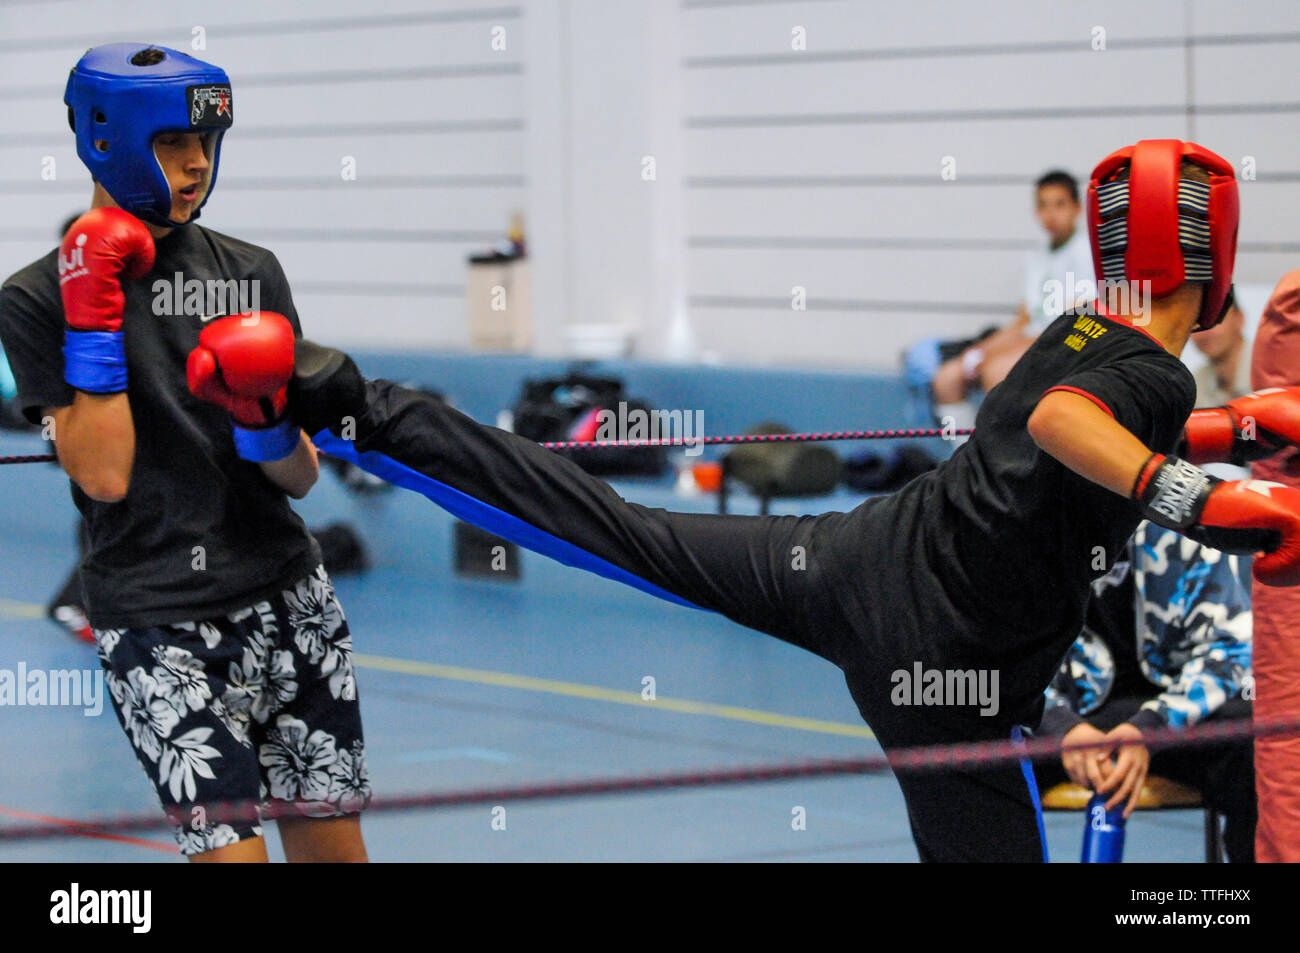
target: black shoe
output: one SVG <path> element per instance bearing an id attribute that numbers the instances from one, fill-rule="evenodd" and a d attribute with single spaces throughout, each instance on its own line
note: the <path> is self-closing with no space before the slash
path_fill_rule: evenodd
<path id="1" fill-rule="evenodd" d="M 47 616 L 71 635 L 81 641 L 93 646 L 98 644 L 82 607 L 69 604 L 53 605 L 47 608 Z"/>
<path id="2" fill-rule="evenodd" d="M 366 409 L 366 393 L 365 380 L 353 360 L 344 352 L 299 339 L 295 345 L 295 367 L 288 391 L 290 413 L 295 422 L 311 436 L 327 429 L 346 437 L 356 437 L 355 432 L 344 434 L 339 432 L 353 428 Z M 348 429 L 349 419 L 354 426 Z"/>

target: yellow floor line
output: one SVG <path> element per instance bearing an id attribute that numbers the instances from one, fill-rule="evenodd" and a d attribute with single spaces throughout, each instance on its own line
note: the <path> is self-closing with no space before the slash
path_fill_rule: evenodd
<path id="1" fill-rule="evenodd" d="M 484 670 L 357 653 L 353 656 L 359 666 L 377 670 L 503 687 L 689 714 L 715 717 L 804 731 L 870 739 L 875 737 L 867 726 L 786 715 L 741 707 L 666 697 L 647 702 L 638 692 L 609 689 L 597 686 Z"/>
<path id="2" fill-rule="evenodd" d="M 13 619 L 26 619 L 43 618 L 45 614 L 44 607 L 35 604 L 0 598 L 0 619 L 6 618 Z"/>
<path id="3" fill-rule="evenodd" d="M 875 736 L 867 726 L 787 715 L 748 708 L 660 696 L 655 701 L 646 701 L 638 692 L 617 690 L 577 683 L 382 656 L 357 653 L 353 657 L 360 667 L 390 672 L 522 690 L 701 716 L 713 717 L 802 731 L 868 739 Z M 45 614 L 43 606 L 0 597 L 0 619 L 26 619 L 43 618 Z"/>

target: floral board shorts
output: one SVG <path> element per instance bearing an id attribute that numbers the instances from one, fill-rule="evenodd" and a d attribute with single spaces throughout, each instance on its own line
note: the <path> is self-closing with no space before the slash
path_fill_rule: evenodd
<path id="1" fill-rule="evenodd" d="M 182 855 L 200 854 L 263 833 L 254 807 L 294 801 L 296 813 L 323 818 L 361 812 L 370 799 L 349 629 L 327 573 L 322 567 L 275 597 L 223 617 L 196 622 L 140 628 L 94 630 L 115 712 L 168 814 L 177 825 L 176 836 Z M 245 805 L 247 819 L 208 818 L 208 806 L 233 802 Z"/>

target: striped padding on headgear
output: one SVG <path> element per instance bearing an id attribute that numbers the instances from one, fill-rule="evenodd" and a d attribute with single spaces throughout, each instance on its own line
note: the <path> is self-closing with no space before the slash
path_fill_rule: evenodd
<path id="1" fill-rule="evenodd" d="M 1093 172 L 1088 189 L 1088 217 L 1098 282 L 1150 282 L 1153 297 L 1168 295 L 1185 281 L 1207 282 L 1196 330 L 1208 329 L 1221 321 L 1230 300 L 1239 211 L 1237 188 L 1232 167 L 1219 156 L 1195 144 L 1174 140 L 1145 140 L 1109 155 Z M 1180 167 L 1184 159 L 1206 170 L 1211 180 L 1208 184 L 1180 178 Z M 1121 181 L 1113 177 L 1127 165 L 1130 177 Z"/>
<path id="2" fill-rule="evenodd" d="M 1213 270 L 1208 219 L 1210 192 L 1208 184 L 1181 178 L 1178 183 L 1178 236 L 1184 264 L 1184 281 L 1210 282 L 1213 277 Z M 1102 256 L 1101 269 L 1104 277 L 1117 281 L 1126 279 L 1125 260 L 1128 242 L 1129 181 L 1109 182 L 1098 187 L 1099 212 L 1103 222 L 1098 228 L 1098 241 Z"/>

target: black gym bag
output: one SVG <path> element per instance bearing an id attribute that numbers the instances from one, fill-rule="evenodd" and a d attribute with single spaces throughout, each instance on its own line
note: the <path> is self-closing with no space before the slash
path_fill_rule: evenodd
<path id="1" fill-rule="evenodd" d="M 522 394 L 513 407 L 514 433 L 541 442 L 559 442 L 577 439 L 575 428 L 590 420 L 592 414 L 604 410 L 617 415 L 622 404 L 627 416 L 637 411 L 647 415 L 654 413 L 651 406 L 643 400 L 629 399 L 621 380 L 572 371 L 563 377 L 524 381 Z M 590 474 L 602 476 L 661 476 L 667 468 L 666 450 L 662 447 L 611 447 L 576 450 L 569 449 L 555 451 L 572 460 Z M 661 438 L 681 436 L 662 432 Z"/>

